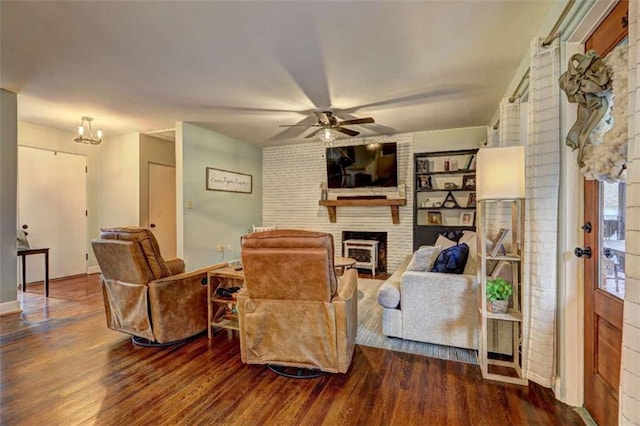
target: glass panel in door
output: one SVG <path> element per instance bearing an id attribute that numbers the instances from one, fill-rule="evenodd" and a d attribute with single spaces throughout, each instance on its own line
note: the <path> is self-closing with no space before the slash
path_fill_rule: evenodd
<path id="1" fill-rule="evenodd" d="M 625 290 L 625 205 L 626 185 L 622 182 L 610 183 L 602 182 L 600 189 L 600 237 L 601 257 L 598 288 L 624 300 Z"/>

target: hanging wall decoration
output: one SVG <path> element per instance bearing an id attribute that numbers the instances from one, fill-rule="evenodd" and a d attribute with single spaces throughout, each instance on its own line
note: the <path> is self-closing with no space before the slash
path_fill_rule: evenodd
<path id="1" fill-rule="evenodd" d="M 592 136 L 592 143 L 584 149 L 584 166 L 581 170 L 587 179 L 593 179 L 602 181 L 613 182 L 626 179 L 627 148 L 628 144 L 627 118 L 628 104 L 628 70 L 627 65 L 628 45 L 622 45 L 617 47 L 603 59 L 611 73 L 612 81 L 612 93 L 613 103 L 604 121 L 609 119 L 610 123 L 607 130 L 602 133 L 595 132 Z"/>
<path id="2" fill-rule="evenodd" d="M 560 87 L 566 94 L 569 102 L 578 104 L 577 120 L 568 133 L 566 144 L 574 150 L 578 150 L 578 165 L 587 179 L 614 181 L 624 179 L 627 145 L 627 124 L 626 120 L 627 102 L 627 46 L 619 46 L 603 59 L 593 49 L 584 55 L 580 54 L 573 55 L 569 61 L 568 71 L 561 75 L 559 82 Z"/>

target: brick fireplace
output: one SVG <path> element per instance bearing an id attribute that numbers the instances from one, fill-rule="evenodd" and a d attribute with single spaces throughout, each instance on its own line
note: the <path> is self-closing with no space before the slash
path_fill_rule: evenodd
<path id="1" fill-rule="evenodd" d="M 353 231 L 342 231 L 342 241 L 351 240 L 369 240 L 378 241 L 377 250 L 377 260 L 376 273 L 387 272 L 387 232 Z M 355 258 L 358 263 L 367 263 L 371 261 L 369 249 L 351 249 L 348 257 Z M 342 250 L 342 256 L 348 256 L 344 251 L 344 244 L 341 250 Z"/>

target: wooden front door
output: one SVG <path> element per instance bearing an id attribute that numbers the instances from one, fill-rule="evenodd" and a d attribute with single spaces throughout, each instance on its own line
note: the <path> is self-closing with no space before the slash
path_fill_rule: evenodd
<path id="1" fill-rule="evenodd" d="M 584 197 L 585 247 L 591 248 L 591 258 L 584 256 L 585 304 L 585 337 L 584 406 L 599 426 L 618 425 L 618 398 L 620 371 L 623 316 L 623 304 L 625 285 L 624 261 L 625 243 L 625 199 L 626 189 L 624 183 L 609 183 L 584 180 Z M 628 9 L 628 2 L 624 1 L 618 4 L 598 28 L 586 43 L 586 50 L 595 50 L 603 57 L 619 44 L 625 42 L 627 35 L 627 27 L 623 21 Z"/>

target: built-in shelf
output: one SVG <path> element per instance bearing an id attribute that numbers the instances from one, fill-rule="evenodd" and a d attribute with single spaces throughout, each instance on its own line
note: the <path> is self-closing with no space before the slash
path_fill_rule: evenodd
<path id="1" fill-rule="evenodd" d="M 319 200 L 319 205 L 327 207 L 330 222 L 335 223 L 337 219 L 336 207 L 365 207 L 388 206 L 391 208 L 391 212 L 393 224 L 400 224 L 399 211 L 399 206 L 406 205 L 406 199 L 345 199 L 341 200 Z"/>
<path id="2" fill-rule="evenodd" d="M 454 175 L 465 174 L 474 173 L 475 175 L 476 170 L 474 169 L 457 169 L 459 170 L 451 171 L 445 171 L 423 172 L 417 172 L 416 175 Z"/>

